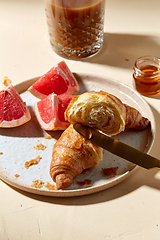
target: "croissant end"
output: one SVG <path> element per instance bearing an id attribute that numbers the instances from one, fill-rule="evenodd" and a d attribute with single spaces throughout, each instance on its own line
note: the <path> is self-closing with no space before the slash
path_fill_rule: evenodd
<path id="1" fill-rule="evenodd" d="M 56 186 L 58 190 L 60 189 L 64 189 L 72 185 L 73 181 L 73 176 L 70 174 L 59 174 L 56 176 L 55 183 L 56 181 Z"/>

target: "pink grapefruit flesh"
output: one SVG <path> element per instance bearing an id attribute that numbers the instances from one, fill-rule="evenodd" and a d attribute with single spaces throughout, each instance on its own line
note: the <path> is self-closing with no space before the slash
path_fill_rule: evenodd
<path id="1" fill-rule="evenodd" d="M 28 90 L 35 96 L 41 99 L 42 99 L 46 98 L 49 94 L 54 93 L 58 95 L 65 94 L 69 95 L 73 94 L 79 90 L 79 86 L 77 81 L 64 61 L 62 61 L 52 68 L 45 74 L 34 83 Z"/>
<path id="2" fill-rule="evenodd" d="M 31 116 L 29 110 L 18 93 L 12 85 L 10 84 L 9 86 L 0 91 L 0 127 L 3 128 L 9 128 L 19 126 L 27 122 L 31 119 Z"/>
<path id="3" fill-rule="evenodd" d="M 70 123 L 64 119 L 64 113 L 69 103 L 73 97 L 73 95 L 69 95 L 63 94 L 65 95 L 59 95 L 52 93 L 44 99 L 41 100 L 35 103 L 34 108 L 35 106 L 35 111 L 36 117 L 41 127 L 45 130 L 64 130 L 68 127 Z"/>

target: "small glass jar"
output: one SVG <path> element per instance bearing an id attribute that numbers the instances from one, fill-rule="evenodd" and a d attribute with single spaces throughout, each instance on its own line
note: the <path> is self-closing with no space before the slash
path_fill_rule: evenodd
<path id="1" fill-rule="evenodd" d="M 134 70 L 133 74 L 134 86 L 137 91 L 141 94 L 145 96 L 154 96 L 159 94 L 160 92 L 160 58 L 159 58 L 155 56 L 143 56 L 139 58 L 138 58 L 135 63 L 133 69 Z"/>

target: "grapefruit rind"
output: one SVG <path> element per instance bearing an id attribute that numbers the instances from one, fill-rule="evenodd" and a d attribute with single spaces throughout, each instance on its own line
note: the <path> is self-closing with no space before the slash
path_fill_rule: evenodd
<path id="1" fill-rule="evenodd" d="M 26 123 L 31 119 L 31 117 L 28 109 L 27 109 L 25 114 L 19 119 L 14 120 L 10 121 L 3 120 L 0 124 L 0 128 L 8 128 L 17 127 Z"/>
<path id="2" fill-rule="evenodd" d="M 32 95 L 40 99 L 43 99 L 47 97 L 48 96 L 44 94 L 39 92 L 32 86 L 27 90 L 32 94 Z"/>

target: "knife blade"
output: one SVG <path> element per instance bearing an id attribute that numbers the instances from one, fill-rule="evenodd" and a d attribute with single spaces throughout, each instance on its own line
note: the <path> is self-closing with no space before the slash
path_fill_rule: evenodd
<path id="1" fill-rule="evenodd" d="M 73 126 L 75 130 L 87 139 L 91 141 L 93 143 L 99 146 L 115 155 L 120 157 L 146 169 L 159 168 L 160 168 L 160 160 L 150 155 L 130 146 L 113 138 L 102 133 L 90 127 L 86 126 L 83 125 L 79 123 L 75 123 Z"/>

